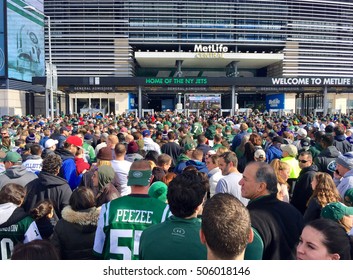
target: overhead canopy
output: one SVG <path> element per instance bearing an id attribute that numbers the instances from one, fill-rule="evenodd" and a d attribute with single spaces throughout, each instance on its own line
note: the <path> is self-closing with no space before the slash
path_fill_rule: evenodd
<path id="1" fill-rule="evenodd" d="M 225 69 L 231 62 L 237 62 L 237 67 L 239 70 L 244 69 L 260 69 L 262 68 L 283 60 L 283 53 L 228 53 L 207 53 L 185 52 L 141 52 L 137 51 L 135 54 L 135 59 L 141 68 L 161 68 L 161 71 L 165 71 L 165 69 L 175 69 L 178 60 L 182 62 L 182 69 L 198 69 L 199 71 L 216 69 Z"/>

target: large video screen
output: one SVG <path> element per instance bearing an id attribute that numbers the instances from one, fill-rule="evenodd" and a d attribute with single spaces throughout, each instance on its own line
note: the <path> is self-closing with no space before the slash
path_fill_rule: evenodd
<path id="1" fill-rule="evenodd" d="M 0 17 L 0 77 L 6 76 L 5 75 L 5 57 L 4 40 L 4 35 L 5 37 L 4 30 L 4 18 L 2 17 Z M 2 16 L 4 13 L 3 6 L 4 8 L 4 0 L 0 0 L 0 15 Z"/>
<path id="2" fill-rule="evenodd" d="M 221 95 L 219 94 L 185 94 L 184 97 L 184 108 L 187 109 L 191 109 L 210 110 L 221 109 Z"/>
<path id="3" fill-rule="evenodd" d="M 44 35 L 44 17 L 41 15 L 32 11 L 25 10 L 23 7 L 27 5 L 32 6 L 38 10 L 43 12 L 43 1 L 25 1 L 15 0 L 13 1 L 7 0 L 7 31 L 8 53 L 8 78 L 31 82 L 33 77 L 38 76 L 45 76 L 45 58 Z"/>

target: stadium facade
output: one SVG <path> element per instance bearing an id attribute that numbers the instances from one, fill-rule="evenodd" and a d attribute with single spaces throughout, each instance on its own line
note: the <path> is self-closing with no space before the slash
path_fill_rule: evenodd
<path id="1" fill-rule="evenodd" d="M 181 108 L 216 108 L 229 109 L 242 108 L 284 110 L 304 114 L 315 112 L 340 112 L 345 113 L 353 107 L 353 98 L 349 96 L 353 91 L 353 4 L 348 1 L 282 0 L 227 1 L 223 0 L 129 1 L 58 1 L 44 1 L 44 13 L 51 17 L 51 46 L 53 63 L 57 66 L 58 90 L 55 99 L 56 109 L 67 113 L 101 111 L 105 113 L 120 113 L 134 108 L 159 110 Z M 1 0 L 3 8 L 4 20 L 1 29 L 5 63 L 2 72 L 0 60 L 0 94 L 4 105 L 15 90 L 20 101 L 25 96 L 27 107 L 21 107 L 22 113 L 38 113 L 37 104 L 42 104 L 43 95 L 38 94 L 38 88 L 45 85 L 45 77 L 32 70 L 33 84 L 20 76 L 11 75 L 8 57 L 12 23 L 9 17 L 13 12 L 40 23 L 45 36 L 45 56 L 48 61 L 48 32 L 44 25 L 44 17 L 37 13 L 23 8 L 39 1 Z M 16 107 L 11 111 L 19 112 L 20 108 Z"/>

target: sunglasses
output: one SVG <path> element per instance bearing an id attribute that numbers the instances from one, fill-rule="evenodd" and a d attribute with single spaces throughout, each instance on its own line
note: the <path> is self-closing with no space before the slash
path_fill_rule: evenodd
<path id="1" fill-rule="evenodd" d="M 299 162 L 303 163 L 307 163 L 309 161 L 307 160 L 299 160 Z"/>

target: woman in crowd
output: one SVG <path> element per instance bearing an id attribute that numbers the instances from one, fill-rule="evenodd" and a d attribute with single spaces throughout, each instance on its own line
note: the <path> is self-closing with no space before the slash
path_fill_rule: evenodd
<path id="1" fill-rule="evenodd" d="M 111 166 L 106 165 L 102 165 L 97 168 L 94 172 L 92 178 L 93 193 L 95 194 L 97 206 L 98 207 L 116 198 L 120 197 L 120 193 L 119 191 L 112 182 L 115 178 L 116 174 Z"/>
<path id="2" fill-rule="evenodd" d="M 304 228 L 300 237 L 296 252 L 298 260 L 351 260 L 352 248 L 352 240 L 347 234 L 345 230 L 341 225 L 334 221 L 329 219 L 317 219 L 309 222 Z"/>
<path id="3" fill-rule="evenodd" d="M 19 243 L 27 243 L 33 240 L 42 239 L 37 226 L 33 219 L 20 207 L 24 200 L 26 193 L 25 188 L 22 186 L 17 184 L 9 183 L 4 186 L 0 191 L 0 241 L 1 245 L 0 255 L 0 259 L 5 260 L 11 258 L 12 251 L 15 245 Z"/>
<path id="4" fill-rule="evenodd" d="M 35 221 L 39 230 L 40 233 L 43 239 L 49 239 L 53 232 L 53 229 L 58 220 L 54 215 L 54 207 L 53 203 L 48 199 L 46 199 L 39 202 L 35 205 L 35 207 L 30 210 L 30 213 L 32 217 Z"/>
<path id="5" fill-rule="evenodd" d="M 289 190 L 288 192 L 289 186 L 287 182 L 290 172 L 290 166 L 287 162 L 282 162 L 278 159 L 273 159 L 270 164 L 273 168 L 275 172 L 277 179 L 278 183 L 277 184 L 278 189 L 277 198 L 285 202 L 289 202 Z"/>
<path id="6" fill-rule="evenodd" d="M 100 209 L 96 207 L 96 200 L 93 191 L 88 187 L 80 187 L 74 190 L 70 198 L 69 205 L 62 212 L 62 219 L 58 221 L 58 222 L 54 228 L 54 232 L 51 239 L 52 244 L 55 246 L 60 254 L 62 260 L 77 260 L 94 259 L 92 247 L 93 249 L 94 238 L 98 220 Z"/>
<path id="7" fill-rule="evenodd" d="M 328 203 L 335 202 L 339 202 L 341 199 L 335 184 L 332 178 L 328 173 L 322 172 L 317 172 L 313 179 L 311 184 L 313 191 L 312 195 L 308 201 L 306 210 L 304 214 L 304 222 L 307 223 L 312 220 L 320 218 L 322 208 L 326 206 Z"/>

